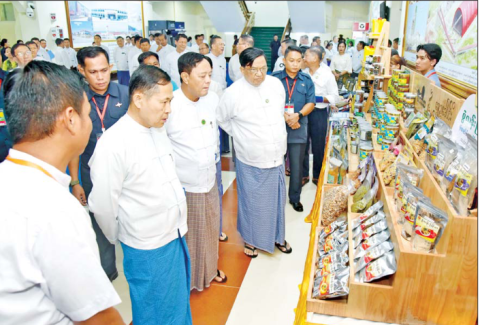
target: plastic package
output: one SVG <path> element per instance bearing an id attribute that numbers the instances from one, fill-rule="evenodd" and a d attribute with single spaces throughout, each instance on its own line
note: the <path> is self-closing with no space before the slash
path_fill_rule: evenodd
<path id="1" fill-rule="evenodd" d="M 350 269 L 351 268 L 347 267 L 336 271 L 332 273 L 326 274 L 324 276 L 316 278 L 314 284 L 312 297 L 318 299 L 325 299 L 334 298 L 342 296 L 348 295 L 349 291 L 349 286 L 348 288 L 349 281 Z"/>
<path id="2" fill-rule="evenodd" d="M 412 121 L 409 124 L 408 129 L 406 135 L 407 139 L 410 139 L 420 128 L 427 120 L 422 114 L 416 114 Z"/>
<path id="3" fill-rule="evenodd" d="M 367 220 L 361 223 L 360 226 L 352 230 L 352 235 L 354 238 L 361 234 L 362 232 L 378 222 L 386 220 L 386 217 L 384 212 L 383 211 L 379 211 L 378 213 L 371 217 Z"/>
<path id="4" fill-rule="evenodd" d="M 357 282 L 368 283 L 381 278 L 395 273 L 397 269 L 395 255 L 392 250 L 392 252 L 388 252 L 379 258 L 370 263 L 364 268 L 356 274 L 355 279 Z"/>
<path id="5" fill-rule="evenodd" d="M 382 220 L 372 225 L 371 225 L 359 234 L 353 238 L 354 248 L 357 248 L 363 240 L 364 240 L 371 237 L 376 234 L 389 228 L 385 219 Z M 361 228 L 356 228 L 359 229 Z"/>
<path id="6" fill-rule="evenodd" d="M 448 222 L 448 218 L 445 212 L 440 210 L 431 204 L 419 202 L 417 206 L 413 231 L 412 248 L 414 251 L 425 252 L 434 252 L 435 248 L 439 241 Z"/>
<path id="7" fill-rule="evenodd" d="M 354 213 L 360 213 L 364 211 L 370 207 L 373 203 L 373 201 L 378 191 L 379 186 L 379 182 L 377 178 L 378 177 L 375 177 L 375 181 L 373 186 L 362 199 L 356 202 L 352 205 L 351 210 Z"/>
<path id="8" fill-rule="evenodd" d="M 368 250 L 369 249 L 377 246 L 386 241 L 390 238 L 390 233 L 388 229 L 385 230 L 371 237 L 364 240 L 358 247 L 355 251 L 354 259 L 360 258 L 364 256 Z"/>
<path id="9" fill-rule="evenodd" d="M 464 163 L 460 165 L 455 181 L 454 187 L 450 195 L 452 204 L 457 212 L 461 216 L 468 216 L 468 210 L 471 206 L 474 198 L 475 190 L 477 186 L 477 151 L 469 150 L 465 156 Z"/>
<path id="10" fill-rule="evenodd" d="M 360 187 L 359 188 L 355 193 L 353 197 L 353 202 L 355 203 L 362 199 L 368 192 L 371 188 L 373 183 L 374 175 L 374 170 L 375 169 L 371 168 L 368 172 L 367 176 Z"/>
<path id="11" fill-rule="evenodd" d="M 397 164 L 393 163 L 386 169 L 382 176 L 385 184 L 385 186 L 392 186 L 392 183 L 394 183 L 396 170 L 396 165 Z"/>
<path id="12" fill-rule="evenodd" d="M 380 171 L 383 172 L 392 164 L 394 163 L 397 157 L 393 153 L 389 151 L 385 151 L 385 153 L 381 160 L 379 164 Z"/>
<path id="13" fill-rule="evenodd" d="M 327 179 L 327 183 L 330 184 L 338 184 L 338 181 L 340 172 L 340 168 L 342 164 L 342 161 L 334 157 L 330 157 L 329 162 L 329 169 Z"/>
<path id="14" fill-rule="evenodd" d="M 386 241 L 381 244 L 371 249 L 361 258 L 356 261 L 355 266 L 355 273 L 359 272 L 362 269 L 369 263 L 374 260 L 382 256 L 388 252 L 393 251 L 394 247 L 392 242 L 390 241 Z"/>
<path id="15" fill-rule="evenodd" d="M 371 218 L 379 211 L 383 208 L 383 203 L 384 202 L 380 201 L 373 205 L 365 212 L 357 218 L 353 220 L 352 224 L 352 228 L 354 231 L 357 227 L 361 227 L 360 226 Z"/>
<path id="16" fill-rule="evenodd" d="M 326 190 L 323 205 L 321 217 L 321 222 L 323 226 L 327 226 L 334 221 L 343 213 L 347 211 L 348 205 L 348 201 L 349 189 L 345 186 L 337 186 Z"/>
<path id="17" fill-rule="evenodd" d="M 335 251 L 328 254 L 318 260 L 318 268 L 321 269 L 325 266 L 331 264 L 341 264 L 345 265 L 348 263 L 349 259 L 348 255 L 344 252 L 337 252 Z"/>
<path id="18" fill-rule="evenodd" d="M 438 183 L 442 181 L 446 167 L 450 165 L 450 164 L 456 156 L 458 152 L 457 146 L 450 140 L 438 134 L 439 143 L 438 144 L 438 151 L 436 159 L 433 162 L 433 167 L 432 174 Z"/>

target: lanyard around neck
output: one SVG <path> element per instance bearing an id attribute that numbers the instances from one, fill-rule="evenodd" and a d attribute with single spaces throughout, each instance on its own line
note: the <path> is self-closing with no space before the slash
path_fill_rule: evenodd
<path id="1" fill-rule="evenodd" d="M 295 79 L 291 90 L 290 89 L 288 77 L 286 77 L 287 89 L 288 89 L 289 101 L 290 103 L 291 99 L 291 98 L 293 94 L 293 90 L 294 91 L 297 80 L 298 79 Z"/>
<path id="2" fill-rule="evenodd" d="M 20 159 L 12 158 L 10 155 L 5 159 L 10 161 L 13 163 L 20 165 L 29 167 L 34 168 L 40 171 L 46 175 L 50 177 L 55 180 L 55 179 L 50 173 L 40 166 L 39 165 L 32 162 Z"/>
<path id="3" fill-rule="evenodd" d="M 92 97 L 92 99 L 96 107 L 97 112 L 99 117 L 100 117 L 102 128 L 102 132 L 105 132 L 104 120 L 105 114 L 107 110 L 108 102 L 110 94 L 109 96 L 109 93 L 106 97 L 104 105 L 103 110 L 104 111 L 100 112 L 99 108 L 95 99 L 95 97 Z"/>
<path id="4" fill-rule="evenodd" d="M 432 76 L 436 74 L 436 71 L 432 71 L 431 73 L 426 76 L 426 78 L 430 78 Z"/>

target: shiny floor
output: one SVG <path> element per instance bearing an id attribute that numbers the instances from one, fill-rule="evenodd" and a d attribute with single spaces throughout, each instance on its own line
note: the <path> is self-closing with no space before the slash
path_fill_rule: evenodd
<path id="1" fill-rule="evenodd" d="M 223 229 L 230 239 L 226 243 L 220 243 L 219 254 L 219 269 L 223 270 L 228 277 L 228 281 L 223 284 L 212 283 L 211 287 L 202 292 L 192 291 L 191 296 L 191 306 L 194 325 L 280 325 L 294 324 L 294 309 L 297 305 L 299 294 L 298 286 L 302 280 L 304 265 L 308 248 L 308 238 L 311 225 L 304 222 L 305 217 L 309 214 L 315 197 L 316 186 L 310 182 L 303 187 L 301 201 L 305 208 L 303 213 L 296 212 L 288 203 L 286 209 L 286 238 L 293 248 L 293 253 L 286 255 L 277 250 L 272 254 L 262 253 L 255 259 L 251 259 L 243 254 L 243 242 L 236 228 L 237 195 L 234 166 L 230 155 L 222 156 L 222 182 L 224 187 L 223 206 Z M 117 306 L 125 322 L 129 324 L 132 320 L 131 305 L 127 283 L 123 271 L 122 261 L 123 257 L 121 248 L 117 244 L 117 265 L 119 272 L 119 276 L 113 283 L 122 300 L 121 304 Z M 324 324 L 373 325 L 379 323 L 312 314 L 307 315 L 310 322 Z"/>

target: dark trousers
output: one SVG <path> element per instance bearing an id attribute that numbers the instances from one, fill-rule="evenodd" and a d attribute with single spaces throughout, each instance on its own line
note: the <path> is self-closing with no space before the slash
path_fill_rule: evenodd
<path id="1" fill-rule="evenodd" d="M 117 71 L 117 75 L 118 83 L 129 87 L 130 77 L 129 71 Z"/>
<path id="2" fill-rule="evenodd" d="M 226 152 L 230 151 L 229 140 L 229 135 L 224 130 L 219 127 L 220 133 L 220 149 L 221 153 L 226 153 Z"/>
<path id="3" fill-rule="evenodd" d="M 287 153 L 290 163 L 290 171 L 289 194 L 288 192 L 290 202 L 295 203 L 299 203 L 301 194 L 302 186 L 303 164 L 305 153 L 306 143 L 288 143 L 287 147 L 288 149 Z"/>
<path id="4" fill-rule="evenodd" d="M 278 56 L 276 52 L 275 55 L 272 51 L 271 60 L 271 68 L 272 72 L 275 66 L 276 60 L 277 62 Z"/>
<path id="5" fill-rule="evenodd" d="M 325 146 L 328 124 L 329 113 L 327 108 L 323 109 L 319 109 L 315 108 L 308 116 L 308 138 L 305 150 L 305 156 L 303 162 L 303 177 L 309 177 L 309 155 L 308 153 L 311 142 L 311 146 L 313 155 L 313 178 L 318 180 L 324 157 Z"/>
<path id="6" fill-rule="evenodd" d="M 105 236 L 102 231 L 95 219 L 93 213 L 89 212 L 91 219 L 93 228 L 96 235 L 96 239 L 99 249 L 101 263 L 102 267 L 110 280 L 111 281 L 118 277 L 118 272 L 116 266 L 116 262 L 115 245 L 111 244 Z M 90 169 L 82 164 L 81 169 L 81 175 L 82 183 L 85 193 L 86 197 L 88 198 L 93 186 L 90 176 Z"/>

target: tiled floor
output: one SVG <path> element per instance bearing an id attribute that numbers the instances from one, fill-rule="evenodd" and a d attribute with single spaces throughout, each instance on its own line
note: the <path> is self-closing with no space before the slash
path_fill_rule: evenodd
<path id="1" fill-rule="evenodd" d="M 308 238 L 311 225 L 304 222 L 305 217 L 309 214 L 315 197 L 316 186 L 310 182 L 303 187 L 301 200 L 304 206 L 304 212 L 298 214 L 288 203 L 286 209 L 286 237 L 293 249 L 292 254 L 283 254 L 276 249 L 275 254 L 260 253 L 257 259 L 251 259 L 243 254 L 243 241 L 237 230 L 237 195 L 234 166 L 230 155 L 223 155 L 222 160 L 222 182 L 224 187 L 223 206 L 223 231 L 228 234 L 229 240 L 225 243 L 220 243 L 219 254 L 219 269 L 223 269 L 228 277 L 227 283 L 223 284 L 214 283 L 202 292 L 192 291 L 191 298 L 191 306 L 194 325 L 289 325 L 294 323 L 294 309 L 297 305 L 299 294 L 298 285 L 302 282 L 304 264 L 308 247 Z M 117 264 L 120 274 L 118 279 L 114 281 L 114 285 L 122 300 L 121 304 L 117 307 L 126 323 L 130 323 L 132 318 L 128 287 L 121 264 L 123 259 L 121 248 L 117 245 Z M 307 318 L 312 323 L 348 325 L 383 325 L 379 323 L 321 315 L 310 313 Z"/>

